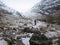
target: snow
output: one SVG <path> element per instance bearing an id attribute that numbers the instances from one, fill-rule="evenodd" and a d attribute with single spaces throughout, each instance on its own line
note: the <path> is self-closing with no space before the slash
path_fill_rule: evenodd
<path id="1" fill-rule="evenodd" d="M 22 38 L 22 42 L 26 45 L 30 45 L 29 42 L 30 39 L 33 34 L 34 33 L 30 34 L 32 33 L 26 33 L 29 34 L 30 37 Z"/>
<path id="2" fill-rule="evenodd" d="M 26 37 L 27 38 L 22 38 L 22 42 L 26 45 L 30 45 L 29 42 L 30 38 Z"/>
<path id="3" fill-rule="evenodd" d="M 57 37 L 58 37 L 58 36 L 57 32 L 52 32 L 50 31 L 45 34 L 48 38 Z"/>
<path id="4" fill-rule="evenodd" d="M 36 28 L 41 27 L 46 27 L 48 25 L 44 22 L 37 21 L 37 24 L 32 27 Z"/>
<path id="5" fill-rule="evenodd" d="M 33 33 L 26 33 L 31 37 L 32 37 Z"/>
<path id="6" fill-rule="evenodd" d="M 0 45 L 8 45 L 6 41 L 4 40 L 0 40 Z"/>

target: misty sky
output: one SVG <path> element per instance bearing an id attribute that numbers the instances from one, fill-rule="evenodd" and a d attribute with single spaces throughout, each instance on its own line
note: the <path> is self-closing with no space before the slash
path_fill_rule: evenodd
<path id="1" fill-rule="evenodd" d="M 2 0 L 7 6 L 11 7 L 16 10 L 20 12 L 24 12 L 23 13 L 27 11 L 31 8 L 37 3 L 41 0 Z"/>

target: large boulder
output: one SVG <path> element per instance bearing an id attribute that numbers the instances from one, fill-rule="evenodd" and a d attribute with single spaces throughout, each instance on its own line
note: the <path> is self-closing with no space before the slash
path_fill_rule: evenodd
<path id="1" fill-rule="evenodd" d="M 33 34 L 33 35 L 30 40 L 30 45 L 52 45 L 51 39 L 50 41 L 46 36 L 42 34 L 43 35 L 39 34 Z"/>

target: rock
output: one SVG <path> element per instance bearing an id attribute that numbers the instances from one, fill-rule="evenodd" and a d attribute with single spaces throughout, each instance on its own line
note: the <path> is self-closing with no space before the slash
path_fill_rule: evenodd
<path id="1" fill-rule="evenodd" d="M 52 42 L 44 35 L 42 34 L 43 35 L 39 34 L 35 34 L 31 37 L 30 41 L 30 45 L 51 45 Z M 51 43 L 50 44 L 50 42 L 51 42 Z"/>
<path id="2" fill-rule="evenodd" d="M 16 45 L 24 45 L 22 41 L 23 40 L 17 40 L 16 43 Z"/>

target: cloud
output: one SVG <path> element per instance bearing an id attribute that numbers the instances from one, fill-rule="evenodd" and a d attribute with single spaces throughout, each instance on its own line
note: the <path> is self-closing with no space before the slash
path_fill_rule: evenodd
<path id="1" fill-rule="evenodd" d="M 2 0 L 7 6 L 11 7 L 16 10 L 23 13 L 27 11 L 35 5 L 33 4 L 35 4 L 41 0 Z"/>

